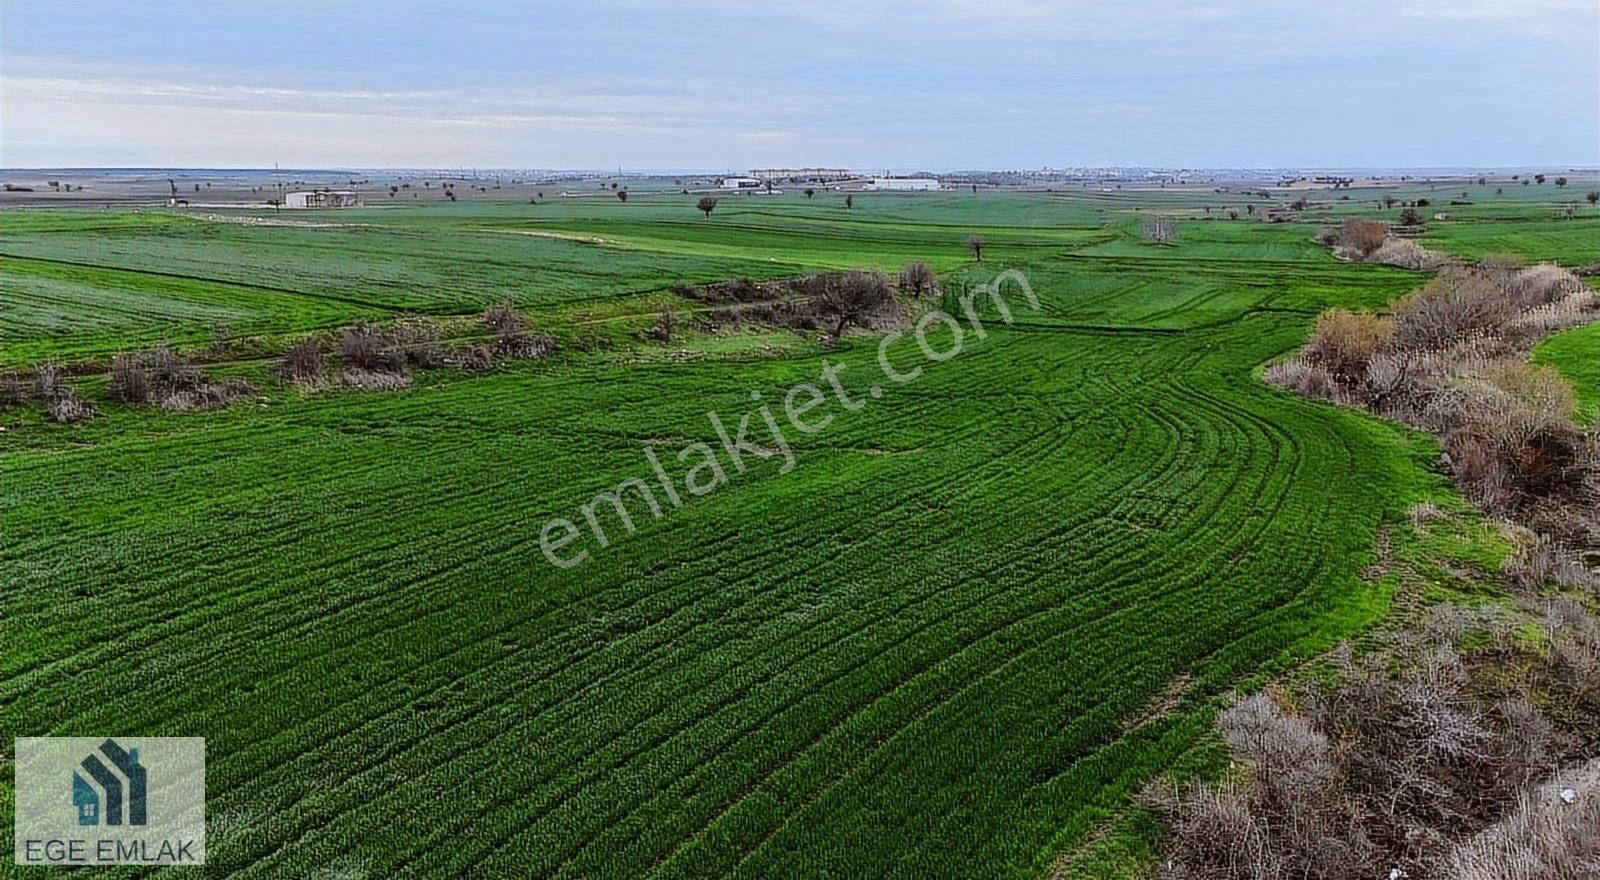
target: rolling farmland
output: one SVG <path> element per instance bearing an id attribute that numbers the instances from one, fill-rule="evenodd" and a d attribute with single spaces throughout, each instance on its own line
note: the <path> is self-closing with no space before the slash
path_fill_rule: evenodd
<path id="1" fill-rule="evenodd" d="M 262 362 L 228 364 L 261 383 L 261 401 L 181 416 L 109 406 L 101 419 L 72 428 L 5 413 L 0 600 L 6 610 L 0 713 L 17 733 L 206 736 L 208 743 L 209 874 L 254 879 L 345 867 L 372 877 L 1042 876 L 1154 774 L 1192 757 L 1226 691 L 1360 631 L 1387 611 L 1391 584 L 1366 573 L 1385 522 L 1446 491 L 1429 467 L 1438 449 L 1420 434 L 1266 387 L 1259 368 L 1300 344 L 1315 313 L 1330 305 L 1375 308 L 1419 284 L 1420 273 L 1338 262 L 1314 242 L 1316 225 L 1186 221 L 1176 248 L 1141 243 L 1134 209 L 1173 205 L 1156 195 L 991 193 L 857 199 L 852 209 L 794 198 L 722 206 L 707 220 L 676 195 L 538 205 L 481 202 L 337 213 L 338 225 L 263 225 L 152 212 L 16 211 L 0 214 L 3 365 L 103 357 L 161 339 L 200 344 L 217 324 L 272 339 L 409 314 L 467 316 L 508 297 L 540 327 L 582 344 L 483 376 L 429 370 L 406 392 L 304 394 L 269 381 Z M 990 306 L 956 358 L 930 363 L 907 337 L 885 352 L 926 372 L 874 398 L 879 338 L 859 333 L 835 349 L 805 337 L 758 349 L 699 332 L 662 348 L 635 338 L 678 284 L 862 266 L 889 269 L 927 259 L 953 293 L 1015 267 L 1042 300 L 1007 327 Z M 644 471 L 642 451 L 719 443 L 705 413 L 735 417 L 817 375 L 835 363 L 859 410 L 826 400 L 827 430 L 793 436 L 794 470 L 770 458 L 562 571 L 540 554 L 540 526 Z M 1593 261 L 1592 221 L 1536 221 L 1514 206 L 1429 232 L 1440 248 Z M 1575 342 L 1560 336 L 1543 350 L 1565 370 L 1588 370 Z M 978 265 L 963 245 L 975 233 L 988 243 Z"/>

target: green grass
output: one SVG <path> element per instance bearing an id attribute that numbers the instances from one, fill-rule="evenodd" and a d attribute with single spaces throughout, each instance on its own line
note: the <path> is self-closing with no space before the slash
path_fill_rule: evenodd
<path id="1" fill-rule="evenodd" d="M 1393 585 L 1362 579 L 1383 522 L 1440 493 L 1432 441 L 1350 411 L 1309 403 L 1259 383 L 1259 365 L 1301 343 L 1314 312 L 1330 304 L 1376 306 L 1418 283 L 1415 273 L 1335 262 L 1310 244 L 1313 227 L 1187 222 L 1174 249 L 1139 244 L 1132 214 L 1100 214 L 1105 197 L 860 197 L 852 211 L 790 197 L 696 219 L 678 196 L 583 204 L 394 208 L 335 215 L 380 226 L 308 230 L 90 212 L 0 216 L 0 245 L 21 311 L 0 318 L 28 352 L 96 350 L 220 320 L 280 332 L 404 309 L 462 314 L 512 292 L 566 328 L 635 318 L 669 303 L 659 291 L 680 280 L 924 256 L 942 267 L 951 294 L 1010 265 L 1026 272 L 1043 304 L 1034 314 L 1013 294 L 1014 327 L 983 303 L 984 340 L 968 331 L 959 357 L 932 364 L 904 337 L 886 354 L 926 373 L 875 398 L 877 338 L 861 335 L 835 351 L 791 335 L 692 335 L 664 349 L 613 332 L 604 346 L 477 377 L 430 371 L 408 392 L 306 394 L 267 385 L 267 402 L 183 417 L 114 407 L 83 427 L 29 425 L 0 434 L 4 655 L 0 659 L 0 711 L 16 734 L 190 734 L 208 737 L 209 814 L 230 820 L 208 841 L 209 875 L 266 878 L 352 865 L 372 876 L 1037 877 L 1108 818 L 1154 773 L 1195 762 L 1221 695 L 1362 630 L 1386 612 Z M 706 412 L 733 419 L 818 376 L 823 361 L 838 362 L 859 411 L 824 404 L 834 421 L 820 434 L 787 433 L 798 462 L 787 474 L 773 458 L 657 520 L 636 507 L 642 527 L 568 571 L 547 564 L 539 529 L 627 477 L 650 475 L 642 450 L 655 448 L 681 482 L 672 454 L 693 440 L 719 446 Z M 1147 859 L 1150 828 L 1128 819 L 1096 852 L 1110 873 Z M 969 224 L 992 239 L 981 268 L 961 252 Z M 600 237 L 606 244 L 514 234 L 516 229 Z M 1187 683 L 1170 712 L 1149 711 L 1178 682 Z"/>
<path id="2" fill-rule="evenodd" d="M 1588 419 L 1600 418 L 1600 323 L 1595 323 L 1563 332 L 1545 341 L 1536 348 L 1533 357 L 1535 362 L 1553 366 L 1571 380 Z"/>

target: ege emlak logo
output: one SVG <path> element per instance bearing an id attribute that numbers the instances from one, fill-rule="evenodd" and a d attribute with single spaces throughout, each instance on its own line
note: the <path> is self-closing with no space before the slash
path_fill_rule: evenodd
<path id="1" fill-rule="evenodd" d="M 147 770 L 139 764 L 138 749 L 124 750 L 114 739 L 107 739 L 99 748 L 99 754 L 91 754 L 81 762 L 81 768 L 98 786 L 92 785 L 78 772 L 72 773 L 72 800 L 80 827 L 102 824 L 119 825 L 124 823 L 124 788 L 122 779 L 127 779 L 126 824 L 142 826 L 147 824 Z M 121 773 L 121 779 L 102 761 L 101 755 Z M 100 791 L 105 792 L 103 813 Z"/>
<path id="2" fill-rule="evenodd" d="M 95 737 L 19 737 L 15 739 L 14 794 L 14 857 L 16 865 L 203 865 L 205 860 L 205 739 L 194 737 Z"/>

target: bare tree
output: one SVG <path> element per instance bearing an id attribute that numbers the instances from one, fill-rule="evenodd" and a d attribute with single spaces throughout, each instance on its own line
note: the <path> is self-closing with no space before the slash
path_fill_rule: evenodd
<path id="1" fill-rule="evenodd" d="M 1417 227 L 1424 225 L 1424 219 L 1421 213 L 1412 207 L 1405 207 L 1400 213 L 1398 217 L 1398 225 L 1409 227 Z"/>
<path id="2" fill-rule="evenodd" d="M 852 326 L 865 326 L 870 318 L 894 309 L 894 297 L 887 278 L 879 271 L 853 270 L 842 274 L 835 273 L 813 276 L 811 296 L 812 304 L 820 314 L 833 319 L 834 325 L 831 336 L 834 341 L 840 339 L 844 331 Z"/>
<path id="3" fill-rule="evenodd" d="M 1592 191 L 1587 193 L 1585 197 L 1590 204 L 1593 205 L 1600 203 L 1600 191 Z"/>
<path id="4" fill-rule="evenodd" d="M 974 233 L 967 240 L 966 245 L 969 251 L 978 262 L 982 262 L 982 252 L 984 244 L 983 240 Z"/>
<path id="5" fill-rule="evenodd" d="M 1145 240 L 1158 245 L 1170 245 L 1175 243 L 1179 237 L 1178 227 L 1174 218 L 1162 215 L 1148 217 L 1143 223 L 1141 229 L 1141 235 Z"/>
<path id="6" fill-rule="evenodd" d="M 717 199 L 707 196 L 699 199 L 697 205 L 697 209 L 701 211 L 708 220 L 711 213 L 717 205 Z"/>

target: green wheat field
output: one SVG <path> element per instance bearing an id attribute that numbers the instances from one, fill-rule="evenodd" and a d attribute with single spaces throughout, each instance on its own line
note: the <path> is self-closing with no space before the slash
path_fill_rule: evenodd
<path id="1" fill-rule="evenodd" d="M 0 369 L 62 360 L 103 415 L 81 426 L 48 425 L 34 408 L 1 412 L 0 720 L 15 735 L 125 734 L 207 737 L 208 877 L 266 878 L 358 865 L 369 877 L 1037 877 L 1103 830 L 1153 774 L 1216 762 L 1208 727 L 1226 693 L 1362 631 L 1388 610 L 1393 584 L 1368 574 L 1384 524 L 1420 500 L 1449 496 L 1427 436 L 1267 387 L 1260 369 L 1302 344 L 1317 312 L 1332 305 L 1377 308 L 1423 283 L 1422 273 L 1336 261 L 1316 240 L 1318 223 L 1374 210 L 1370 190 L 1279 223 L 1222 219 L 1230 195 L 1147 192 L 862 194 L 730 199 L 704 218 L 689 195 L 641 192 L 629 199 L 434 202 L 290 216 L 228 211 L 10 210 L 0 213 Z M 959 292 L 1015 268 L 1032 284 L 1040 309 L 1012 297 L 1013 324 L 989 306 L 955 358 L 928 362 L 908 335 L 887 345 L 891 361 L 924 366 L 922 377 L 871 398 L 881 336 L 860 330 L 836 345 L 782 330 L 708 331 L 673 286 L 858 267 L 896 271 L 913 259 L 933 266 L 954 315 Z M 643 450 L 720 444 L 705 413 L 736 417 L 817 376 L 832 363 L 860 409 L 825 403 L 826 430 L 789 436 L 796 464 L 762 458 L 717 490 L 621 535 L 570 570 L 548 564 L 539 529 L 646 468 Z M 462 323 L 508 299 L 562 346 L 550 359 L 504 362 L 491 374 L 425 370 L 402 392 L 302 391 L 270 377 L 271 353 L 304 334 L 419 314 Z M 1600 210 L 1559 219 L 1547 188 L 1516 187 L 1431 223 L 1424 245 L 1469 257 L 1503 253 L 1573 265 L 1600 261 Z M 160 342 L 202 350 L 224 324 L 242 353 L 208 370 L 250 379 L 261 395 L 219 411 L 185 414 L 119 407 L 99 397 L 109 356 Z M 1600 395 L 1595 326 L 1549 340 L 1535 355 L 1578 380 L 1591 414 Z M 1140 241 L 1142 214 L 1176 215 L 1183 237 L 1169 248 Z M 1119 824 L 1110 850 L 1135 859 L 1152 845 L 1138 823 Z M 664 310 L 686 329 L 668 344 L 643 337 Z M 971 234 L 987 242 L 979 264 L 965 246 Z"/>

